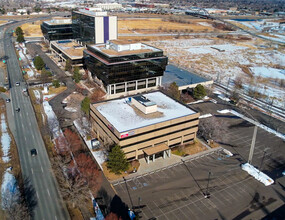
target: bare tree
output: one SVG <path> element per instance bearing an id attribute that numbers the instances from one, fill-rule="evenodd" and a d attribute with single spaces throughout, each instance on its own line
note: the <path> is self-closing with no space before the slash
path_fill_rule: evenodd
<path id="1" fill-rule="evenodd" d="M 213 140 L 217 142 L 225 142 L 227 139 L 226 130 L 227 132 L 228 126 L 224 121 L 225 120 L 219 120 L 214 116 L 211 117 L 202 119 L 200 119 L 198 133 L 206 140 Z"/>
<path id="2" fill-rule="evenodd" d="M 5 194 L 5 196 L 2 196 L 2 207 L 4 208 L 7 219 L 16 220 L 25 220 L 30 218 L 30 216 L 28 208 L 25 201 L 18 191 L 18 193 L 15 193 L 11 192 L 7 189 L 5 192 L 1 192 Z"/>

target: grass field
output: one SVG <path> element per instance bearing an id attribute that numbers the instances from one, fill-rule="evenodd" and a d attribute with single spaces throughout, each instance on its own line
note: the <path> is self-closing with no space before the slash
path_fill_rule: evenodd
<path id="1" fill-rule="evenodd" d="M 37 22 L 29 23 L 28 23 L 21 25 L 21 27 L 24 32 L 24 36 L 27 37 L 39 37 L 43 36 L 41 31 L 40 24 L 43 22 L 41 21 L 35 21 Z"/>
<path id="2" fill-rule="evenodd" d="M 197 19 L 192 21 L 186 21 L 189 23 L 182 23 L 163 20 L 160 18 L 152 18 L 146 19 L 148 18 L 144 19 L 131 19 L 119 20 L 118 23 L 118 33 L 152 33 L 179 32 L 206 32 L 213 31 L 213 27 L 209 25 L 204 25 L 200 24 L 201 20 Z M 205 20 L 203 20 L 203 23 L 205 23 Z"/>

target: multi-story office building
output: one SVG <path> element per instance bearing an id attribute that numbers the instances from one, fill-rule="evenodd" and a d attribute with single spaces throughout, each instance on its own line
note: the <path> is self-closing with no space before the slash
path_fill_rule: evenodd
<path id="1" fill-rule="evenodd" d="M 72 26 L 74 39 L 83 44 L 83 45 L 104 43 L 109 40 L 117 39 L 117 16 L 108 16 L 106 12 L 85 10 L 81 10 L 72 12 Z"/>
<path id="2" fill-rule="evenodd" d="M 110 144 L 111 143 L 120 145 L 125 154 L 128 159 L 136 159 L 145 157 L 149 163 L 150 159 L 154 160 L 160 153 L 164 158 L 167 153 L 170 157 L 170 147 L 193 142 L 198 128 L 200 114 L 194 111 L 188 106 L 178 102 L 161 92 L 157 91 L 141 95 L 111 100 L 95 103 L 90 105 L 90 112 L 92 127 L 96 134 L 98 139 L 104 144 Z"/>
<path id="3" fill-rule="evenodd" d="M 56 20 L 44 21 L 41 25 L 41 29 L 45 40 L 50 41 L 56 40 L 71 39 L 73 38 L 72 25 L 71 19 L 65 19 L 61 20 Z"/>
<path id="4" fill-rule="evenodd" d="M 161 81 L 168 61 L 167 57 L 163 55 L 163 51 L 149 45 L 141 43 L 131 43 L 117 40 L 107 41 L 107 44 L 87 45 L 87 50 L 84 50 L 84 67 L 90 71 L 92 75 L 100 79 L 104 84 L 108 97 L 118 97 L 122 95 L 131 95 L 140 92 L 144 92 L 152 89 L 156 89 L 161 85 Z"/>
<path id="5" fill-rule="evenodd" d="M 58 41 L 51 41 L 50 44 L 50 49 L 52 54 L 54 54 L 58 62 L 65 62 L 68 60 L 70 60 L 71 64 L 75 66 L 82 66 L 83 62 L 83 50 L 86 48 L 73 40 L 60 40 Z"/>

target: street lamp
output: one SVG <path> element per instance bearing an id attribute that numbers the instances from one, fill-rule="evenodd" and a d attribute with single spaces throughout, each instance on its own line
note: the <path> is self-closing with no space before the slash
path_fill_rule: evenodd
<path id="1" fill-rule="evenodd" d="M 209 183 L 210 179 L 211 171 L 209 171 L 208 176 L 208 180 L 207 184 L 206 193 L 204 194 L 204 198 L 210 198 L 210 193 L 208 191 Z"/>

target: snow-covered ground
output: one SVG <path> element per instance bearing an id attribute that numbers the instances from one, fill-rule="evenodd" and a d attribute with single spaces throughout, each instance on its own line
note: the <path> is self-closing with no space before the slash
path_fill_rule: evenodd
<path id="1" fill-rule="evenodd" d="M 96 160 L 102 170 L 103 170 L 102 164 L 106 161 L 107 161 L 107 156 L 108 154 L 106 150 L 104 149 L 94 151 L 92 148 L 91 141 L 92 140 L 87 140 L 86 129 L 83 128 L 89 125 L 85 124 L 89 122 L 88 121 L 86 118 L 82 118 L 82 120 L 80 119 L 74 120 L 73 125 L 74 123 L 74 125 L 85 142 L 88 148 L 92 154 L 93 156 Z M 81 125 L 84 124 L 84 126 Z"/>
<path id="2" fill-rule="evenodd" d="M 280 79 L 284 77 L 285 61 L 285 51 L 280 48 L 269 48 L 269 46 L 264 46 L 265 42 L 255 39 L 243 41 L 237 40 L 215 39 L 203 38 L 205 39 L 179 39 L 171 40 L 153 41 L 148 43 L 163 50 L 165 54 L 169 57 L 169 61 L 174 64 L 198 73 L 202 76 L 215 80 L 219 79 L 222 84 L 226 85 L 229 79 L 235 80 L 239 76 L 243 81 L 243 85 L 248 85 L 251 80 L 250 76 L 246 73 L 246 69 L 249 68 L 255 73 L 265 78 L 269 76 Z M 280 100 L 278 105 L 283 107 L 282 102 L 285 103 L 285 96 L 281 97 L 279 91 L 285 90 L 284 88 L 280 88 L 277 84 L 273 85 L 271 82 L 267 83 L 265 79 L 264 82 L 258 84 L 260 91 L 265 87 L 277 94 L 270 94 L 278 98 Z M 265 69 L 269 74 L 265 75 Z"/>
<path id="3" fill-rule="evenodd" d="M 267 67 L 250 67 L 251 71 L 257 76 L 261 76 L 265 78 L 272 78 L 285 79 L 285 70 Z"/>
<path id="4" fill-rule="evenodd" d="M 49 126 L 50 130 L 52 131 L 53 137 L 54 139 L 58 137 L 62 134 L 62 132 L 60 128 L 59 123 L 55 114 L 52 108 L 49 104 L 48 101 L 43 101 L 43 105 L 46 116 L 47 114 L 47 119 Z"/>
<path id="5" fill-rule="evenodd" d="M 9 134 L 7 130 L 7 126 L 5 116 L 6 115 L 2 113 L 1 116 L 1 138 L 2 154 L 3 152 L 2 158 L 3 162 L 7 163 L 8 162 L 10 161 L 10 157 L 9 155 L 11 139 Z"/>
<path id="6" fill-rule="evenodd" d="M 1 191 L 1 199 L 2 203 L 1 205 L 3 209 L 4 209 L 8 208 L 9 204 L 11 204 L 12 201 L 17 201 L 17 199 L 19 195 L 19 191 L 16 179 L 12 173 L 11 172 L 11 168 L 8 168 L 4 173 L 2 180 Z"/>
<path id="7" fill-rule="evenodd" d="M 66 110 L 70 112 L 77 112 L 78 110 L 76 108 L 72 107 L 65 107 L 65 111 Z"/>
<path id="8" fill-rule="evenodd" d="M 274 183 L 274 180 L 272 179 L 268 176 L 259 170 L 255 168 L 255 167 L 248 163 L 246 163 L 241 165 L 242 169 L 248 173 L 256 179 L 262 183 L 266 186 L 268 186 Z"/>

